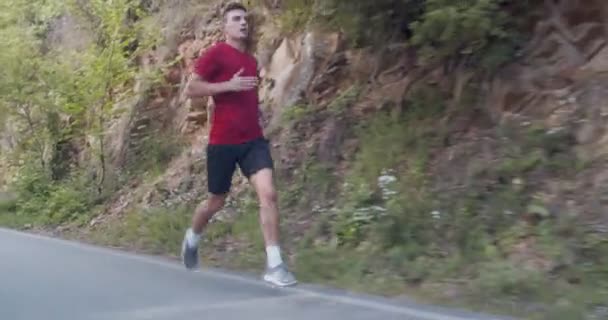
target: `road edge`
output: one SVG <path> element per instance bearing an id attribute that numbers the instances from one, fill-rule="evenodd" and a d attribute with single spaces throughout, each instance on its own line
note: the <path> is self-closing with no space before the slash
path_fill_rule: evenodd
<path id="1" fill-rule="evenodd" d="M 517 318 L 477 313 L 454 308 L 442 307 L 415 302 L 397 301 L 383 297 L 360 293 L 355 293 L 341 289 L 326 287 L 321 285 L 301 283 L 297 286 L 288 288 L 276 288 L 284 291 L 323 299 L 345 304 L 373 309 L 417 318 L 421 320 L 518 320 Z M 0 227 L 0 232 L 37 240 L 50 241 L 63 245 L 85 250 L 95 251 L 103 254 L 107 254 L 141 262 L 148 263 L 178 271 L 222 278 L 230 281 L 239 282 L 262 287 L 269 286 L 252 275 L 245 273 L 214 268 L 203 268 L 195 272 L 185 270 L 177 260 L 160 255 L 153 255 L 134 252 L 82 242 L 46 235 Z"/>

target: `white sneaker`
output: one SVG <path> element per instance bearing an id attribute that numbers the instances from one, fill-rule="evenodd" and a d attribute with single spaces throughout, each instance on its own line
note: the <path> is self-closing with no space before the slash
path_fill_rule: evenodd
<path id="1" fill-rule="evenodd" d="M 267 269 L 263 276 L 263 280 L 267 282 L 276 286 L 283 287 L 293 286 L 293 285 L 297 284 L 297 281 L 292 273 L 289 272 L 287 266 L 283 263 L 276 267 Z"/>

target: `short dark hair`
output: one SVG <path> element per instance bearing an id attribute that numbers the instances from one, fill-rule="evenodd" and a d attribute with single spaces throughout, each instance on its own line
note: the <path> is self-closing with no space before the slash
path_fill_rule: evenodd
<path id="1" fill-rule="evenodd" d="M 230 2 L 232 3 L 228 3 L 225 7 L 222 14 L 223 18 L 226 18 L 227 14 L 231 11 L 236 10 L 242 10 L 246 12 L 248 12 L 247 11 L 246 7 L 242 4 L 238 2 Z"/>

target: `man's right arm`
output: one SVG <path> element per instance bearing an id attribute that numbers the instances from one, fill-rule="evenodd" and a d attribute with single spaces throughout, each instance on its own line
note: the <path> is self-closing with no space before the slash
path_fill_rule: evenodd
<path id="1" fill-rule="evenodd" d="M 212 83 L 206 81 L 198 74 L 194 73 L 188 84 L 186 88 L 186 95 L 191 98 L 195 98 L 207 96 L 213 96 L 225 92 L 230 91 L 229 89 L 228 82 Z"/>
<path id="2" fill-rule="evenodd" d="M 201 53 L 201 55 L 194 63 L 192 76 L 189 81 L 185 90 L 186 95 L 191 98 L 198 98 L 208 96 L 213 96 L 221 93 L 227 91 L 227 87 L 226 83 L 215 83 L 208 81 L 211 79 L 219 72 L 218 53 L 218 46 L 214 46 Z"/>
<path id="3" fill-rule="evenodd" d="M 211 83 L 205 80 L 200 74 L 195 72 L 189 82 L 186 88 L 186 95 L 193 98 L 208 96 L 213 96 L 224 92 L 243 91 L 253 89 L 257 86 L 258 81 L 257 77 L 240 77 L 244 70 L 242 68 L 228 81 L 217 83 Z"/>

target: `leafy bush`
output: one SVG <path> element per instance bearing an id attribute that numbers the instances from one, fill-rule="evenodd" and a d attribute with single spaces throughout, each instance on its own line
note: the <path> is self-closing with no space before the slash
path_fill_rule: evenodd
<path id="1" fill-rule="evenodd" d="M 408 23 L 417 19 L 421 13 L 424 0 L 379 0 L 375 1 L 355 0 L 331 0 L 325 2 L 324 6 L 318 6 L 322 9 L 317 10 L 318 19 L 333 28 L 343 31 L 354 46 L 363 46 L 369 44 L 381 44 L 387 40 L 402 37 L 407 33 Z"/>
<path id="2" fill-rule="evenodd" d="M 187 207 L 180 207 L 170 211 L 163 208 L 155 209 L 143 212 L 132 213 L 124 230 L 126 236 L 130 237 L 135 242 L 140 242 L 140 247 L 158 253 L 175 253 L 179 252 L 179 247 L 183 232 L 189 225 L 192 209 Z"/>
<path id="3" fill-rule="evenodd" d="M 420 47 L 422 56 L 427 61 L 435 61 L 451 57 L 467 56 L 476 59 L 481 55 L 483 59 L 482 63 L 489 67 L 499 64 L 509 58 L 512 53 L 513 30 L 509 30 L 508 23 L 510 17 L 508 13 L 500 7 L 498 0 L 466 0 L 462 1 L 440 0 L 426 0 L 424 14 L 416 21 L 411 24 L 413 33 L 412 44 Z"/>
<path id="4" fill-rule="evenodd" d="M 6 45 L 0 54 L 0 60 L 6 67 L 0 73 L 0 123 L 8 116 L 20 131 L 16 143 L 16 154 L 35 154 L 35 158 L 28 160 L 37 161 L 43 172 L 50 166 L 59 169 L 54 177 L 68 175 L 72 164 L 54 155 L 48 164 L 49 153 L 57 153 L 60 143 L 95 139 L 90 145 L 91 153 L 102 167 L 100 181 L 104 180 L 108 165 L 105 158 L 107 151 L 104 147 L 106 122 L 113 116 L 113 106 L 134 94 L 130 88 L 138 74 L 138 66 L 135 60 L 141 51 L 148 50 L 157 38 L 146 32 L 142 23 L 134 22 L 129 19 L 130 13 L 138 12 L 139 2 L 128 0 L 108 2 L 103 0 L 66 2 L 57 0 L 33 1 L 9 0 L 0 4 L 0 40 Z M 57 44 L 46 38 L 49 27 L 62 15 L 69 16 L 84 29 L 92 32 L 92 40 L 87 47 L 77 52 L 65 50 L 56 50 Z M 36 190 L 52 184 L 23 180 L 19 182 L 28 186 L 21 191 L 32 195 L 48 196 L 49 190 Z M 30 172 L 24 179 L 34 179 L 44 178 Z"/>
<path id="5" fill-rule="evenodd" d="M 479 276 L 471 286 L 480 291 L 480 294 L 489 296 L 498 295 L 507 295 L 516 296 L 522 298 L 528 295 L 537 295 L 544 284 L 545 279 L 540 271 L 525 270 L 526 269 L 508 262 L 490 262 L 484 264 L 480 267 Z"/>
<path id="6" fill-rule="evenodd" d="M 17 200 L 13 195 L 0 192 L 0 214 L 6 213 L 10 213 L 15 211 L 17 206 Z"/>
<path id="7" fill-rule="evenodd" d="M 279 21 L 279 25 L 283 31 L 287 33 L 291 33 L 295 32 L 304 27 L 308 24 L 312 16 L 313 12 L 314 0 L 286 0 L 283 4 L 284 10 L 284 14 L 280 17 Z"/>
<path id="8" fill-rule="evenodd" d="M 19 224 L 31 224 L 45 226 L 54 226 L 74 220 L 88 213 L 93 200 L 91 189 L 92 183 L 78 176 L 74 176 L 64 181 L 53 181 L 50 176 L 50 172 L 40 167 L 34 162 L 26 162 L 16 176 L 15 181 L 10 185 L 11 191 L 15 193 L 15 199 L 9 203 L 11 211 L 5 215 L 4 219 L 19 221 Z"/>
<path id="9" fill-rule="evenodd" d="M 490 69 L 494 68 L 512 57 L 517 44 L 520 39 L 520 22 L 526 18 L 528 3 L 513 3 L 497 0 L 465 0 L 461 1 L 443 0 L 379 0 L 375 1 L 357 0 L 301 1 L 290 0 L 285 2 L 281 25 L 285 31 L 290 32 L 310 26 L 317 26 L 342 31 L 353 46 L 381 46 L 392 41 L 407 41 L 420 49 L 423 64 L 441 61 L 448 58 L 459 59 L 465 58 L 470 65 L 479 66 Z"/>

